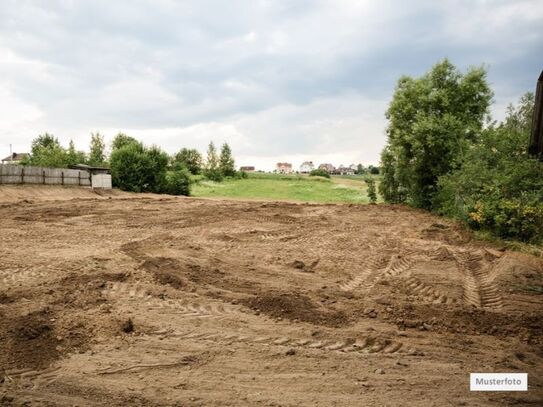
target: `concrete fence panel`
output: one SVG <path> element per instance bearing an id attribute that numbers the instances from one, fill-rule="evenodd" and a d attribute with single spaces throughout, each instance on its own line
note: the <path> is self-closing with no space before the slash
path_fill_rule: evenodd
<path id="1" fill-rule="evenodd" d="M 25 166 L 10 164 L 2 164 L 0 167 L 0 184 L 33 184 L 56 185 L 91 186 L 91 176 L 89 172 L 82 170 L 67 169 Z"/>

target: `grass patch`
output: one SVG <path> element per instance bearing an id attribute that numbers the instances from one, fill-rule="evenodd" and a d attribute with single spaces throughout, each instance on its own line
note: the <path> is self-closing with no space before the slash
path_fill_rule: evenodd
<path id="1" fill-rule="evenodd" d="M 248 179 L 226 179 L 220 183 L 200 180 L 192 186 L 192 195 L 196 197 L 210 197 L 244 199 L 260 199 L 331 203 L 369 203 L 363 178 L 352 179 L 340 177 L 333 177 L 329 179 L 323 177 L 307 176 L 298 174 L 294 175 L 259 173 L 250 173 Z"/>
<path id="2" fill-rule="evenodd" d="M 508 240 L 500 238 L 494 235 L 490 231 L 482 230 L 474 230 L 473 233 L 475 237 L 479 240 L 490 242 L 498 246 L 504 247 L 510 250 L 524 253 L 536 256 L 537 257 L 543 257 L 543 246 L 538 244 L 532 244 L 519 241 L 515 240 Z"/>

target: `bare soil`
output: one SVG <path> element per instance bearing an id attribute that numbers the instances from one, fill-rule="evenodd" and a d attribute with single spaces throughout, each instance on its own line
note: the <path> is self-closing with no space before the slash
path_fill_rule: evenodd
<path id="1" fill-rule="evenodd" d="M 536 406 L 543 405 L 543 296 L 530 288 L 543 285 L 543 260 L 476 241 L 459 226 L 424 212 L 398 206 L 374 205 L 329 205 L 211 200 L 118 194 L 100 196 L 62 191 L 61 201 L 40 190 L 25 199 L 23 189 L 11 190 L 3 187 L 0 212 L 0 405 L 74 406 L 131 405 L 156 406 L 446 406 Z M 482 393 L 469 391 L 469 372 L 528 372 L 530 390 L 522 393 Z"/>

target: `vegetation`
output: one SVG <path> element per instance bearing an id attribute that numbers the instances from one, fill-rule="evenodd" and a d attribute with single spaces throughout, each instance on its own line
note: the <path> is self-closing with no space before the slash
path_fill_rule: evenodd
<path id="1" fill-rule="evenodd" d="M 366 186 L 361 177 L 332 177 L 331 179 L 318 177 L 312 177 L 301 175 L 294 175 L 259 173 L 250 173 L 246 179 L 240 178 L 226 178 L 220 183 L 202 179 L 193 185 L 191 192 L 193 196 L 202 197 L 232 198 L 243 199 L 261 199 L 332 203 L 369 203 L 366 191 Z"/>
<path id="2" fill-rule="evenodd" d="M 104 166 L 106 163 L 105 144 L 103 136 L 98 133 L 93 133 L 95 134 L 91 134 L 90 151 L 88 160 L 88 164 L 92 166 Z"/>
<path id="3" fill-rule="evenodd" d="M 314 169 L 308 174 L 311 176 L 319 176 L 327 178 L 330 178 L 330 174 L 324 169 Z"/>
<path id="4" fill-rule="evenodd" d="M 486 74 L 483 68 L 473 68 L 463 75 L 446 60 L 435 65 L 429 73 L 418 79 L 404 77 L 400 79 L 388 112 L 388 143 L 381 155 L 382 180 L 380 191 L 386 202 L 404 202 L 459 219 L 474 229 L 490 232 L 496 237 L 531 242 L 543 242 L 543 164 L 527 154 L 527 147 L 532 119 L 533 94 L 525 94 L 516 107 L 510 105 L 505 122 L 484 125 L 492 93 L 486 81 Z"/>
<path id="5" fill-rule="evenodd" d="M 202 155 L 195 149 L 182 148 L 178 153 L 174 155 L 172 164 L 174 168 L 178 169 L 185 168 L 192 174 L 197 175 L 202 173 Z"/>
<path id="6" fill-rule="evenodd" d="M 170 160 L 167 154 L 155 146 L 149 148 L 134 139 L 129 140 L 123 135 L 114 141 L 114 146 L 121 146 L 113 149 L 110 159 L 113 185 L 125 191 L 140 192 L 168 193 L 174 195 L 190 195 L 190 173 L 184 168 L 170 170 L 168 166 Z"/>
<path id="7" fill-rule="evenodd" d="M 498 125 L 494 123 L 484 130 L 466 153 L 457 169 L 439 179 L 439 190 L 434 200 L 433 206 L 439 213 L 459 219 L 476 229 L 489 231 L 501 238 L 514 238 L 526 241 L 543 241 L 543 163 L 527 155 L 527 142 L 530 132 L 533 110 L 533 96 L 530 92 L 521 98 L 517 107 L 510 106 L 505 121 Z"/>
<path id="8" fill-rule="evenodd" d="M 371 203 L 375 204 L 377 201 L 377 196 L 375 182 L 374 178 L 368 177 L 367 176 L 364 180 L 367 186 L 367 194 L 369 199 Z"/>
<path id="9" fill-rule="evenodd" d="M 217 154 L 216 148 L 213 142 L 210 142 L 208 148 L 207 153 L 207 157 L 204 172 L 204 176 L 208 179 L 217 182 L 223 181 L 223 175 L 219 167 L 219 160 Z"/>
<path id="10" fill-rule="evenodd" d="M 235 167 L 235 162 L 233 157 L 232 152 L 228 144 L 224 143 L 221 148 L 220 158 L 219 159 L 219 169 L 223 177 L 230 177 L 235 176 L 236 172 Z"/>
<path id="11" fill-rule="evenodd" d="M 30 157 L 23 161 L 23 165 L 30 165 L 46 167 L 67 167 L 67 166 L 86 162 L 86 158 L 84 153 L 80 151 L 76 151 L 73 141 L 70 141 L 69 148 L 67 149 L 63 148 L 56 137 L 48 133 L 44 133 L 33 140 L 32 144 Z"/>
<path id="12" fill-rule="evenodd" d="M 398 82 L 393 98 L 386 115 L 389 122 L 387 130 L 388 144 L 383 152 L 381 165 L 384 176 L 380 192 L 388 202 L 406 202 L 414 206 L 428 209 L 432 209 L 432 199 L 437 190 L 438 177 L 448 173 L 457 166 L 471 142 L 475 141 L 487 114 L 492 94 L 486 80 L 486 71 L 482 68 L 472 68 L 465 74 L 460 73 L 447 59 L 435 65 L 429 72 L 420 78 L 402 77 Z"/>

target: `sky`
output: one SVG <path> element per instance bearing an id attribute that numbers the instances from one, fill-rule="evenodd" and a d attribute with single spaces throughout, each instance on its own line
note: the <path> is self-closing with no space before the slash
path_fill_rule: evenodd
<path id="1" fill-rule="evenodd" d="M 252 165 L 268 171 L 279 161 L 292 162 L 295 167 L 307 160 L 347 165 L 353 163 L 378 164 L 380 152 L 385 143 L 386 109 L 400 75 L 420 76 L 445 56 L 462 71 L 484 63 L 495 95 L 491 114 L 497 119 L 503 118 L 506 106 L 527 91 L 532 91 L 543 66 L 543 0 L 404 1 L 234 0 L 223 1 L 123 0 L 108 1 L 2 0 L 0 4 L 0 157 L 8 156 L 11 143 L 14 152 L 29 152 L 32 139 L 44 132 L 53 133 L 65 146 L 72 138 L 78 149 L 87 150 L 91 132 L 100 132 L 108 143 L 120 131 L 173 153 L 186 146 L 205 152 L 208 142 L 229 143 L 239 165 Z"/>

